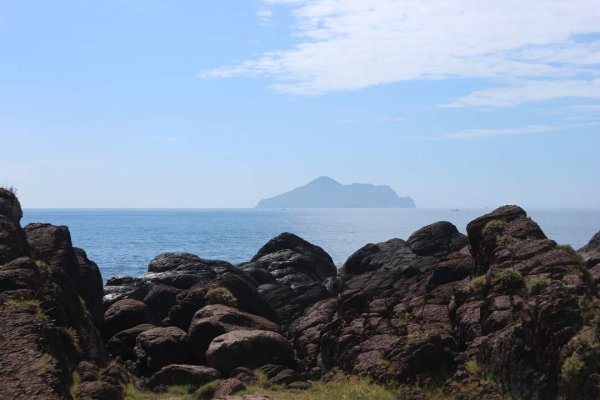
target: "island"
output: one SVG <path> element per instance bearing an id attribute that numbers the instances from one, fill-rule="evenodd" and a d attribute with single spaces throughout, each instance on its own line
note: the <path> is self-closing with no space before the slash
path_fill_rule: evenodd
<path id="1" fill-rule="evenodd" d="M 342 184 L 327 176 L 322 176 L 305 185 L 279 195 L 259 201 L 256 208 L 416 208 L 415 203 L 411 197 L 400 197 L 390 186 L 354 183 L 349 185 Z"/>

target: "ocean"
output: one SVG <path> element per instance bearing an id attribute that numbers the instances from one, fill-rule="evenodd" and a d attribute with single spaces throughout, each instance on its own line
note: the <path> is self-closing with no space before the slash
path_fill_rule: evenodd
<path id="1" fill-rule="evenodd" d="M 144 273 L 150 260 L 161 252 L 180 251 L 193 253 L 204 258 L 224 260 L 235 263 L 249 260 L 269 239 L 282 232 L 292 232 L 325 249 L 339 266 L 355 251 L 367 243 L 384 241 L 393 238 L 407 239 L 411 233 L 423 226 L 442 220 L 453 222 L 461 232 L 465 232 L 467 223 L 492 210 L 486 209 L 464 209 L 460 210 L 438 209 L 188 209 L 167 210 L 147 209 L 100 210 L 86 209 L 25 209 L 22 226 L 32 222 L 45 222 L 69 227 L 74 245 L 83 248 L 91 259 L 99 265 L 104 280 L 115 275 L 138 275 Z M 584 245 L 600 228 L 600 209 L 567 210 L 563 209 L 528 209 L 528 213 L 541 227 L 548 237 L 560 243 L 570 244 L 577 249 Z"/>

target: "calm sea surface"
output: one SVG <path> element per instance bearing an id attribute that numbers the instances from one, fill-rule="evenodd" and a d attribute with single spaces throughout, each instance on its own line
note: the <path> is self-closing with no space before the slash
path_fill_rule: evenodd
<path id="1" fill-rule="evenodd" d="M 453 222 L 463 234 L 469 221 L 490 211 L 482 209 L 467 209 L 456 211 L 444 209 L 284 209 L 280 210 L 252 209 L 136 210 L 50 210 L 28 209 L 24 211 L 23 225 L 32 222 L 46 222 L 58 225 L 67 225 L 70 229 L 74 245 L 85 249 L 89 257 L 99 265 L 104 279 L 114 275 L 136 275 L 144 273 L 150 260 L 160 253 L 168 251 L 182 251 L 194 253 L 204 258 L 222 259 L 235 263 L 249 260 L 263 244 L 271 238 L 284 231 L 292 232 L 325 249 L 333 258 L 337 265 L 341 265 L 350 254 L 369 242 L 380 242 L 394 237 L 405 239 L 418 228 L 437 221 L 444 220 Z M 600 228 L 600 209 L 590 210 L 565 210 L 531 209 L 527 212 L 542 228 L 548 237 L 560 243 L 567 243 L 576 248 L 583 246 Z"/>

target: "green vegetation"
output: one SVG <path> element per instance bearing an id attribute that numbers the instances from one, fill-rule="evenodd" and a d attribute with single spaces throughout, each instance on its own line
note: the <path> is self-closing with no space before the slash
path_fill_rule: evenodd
<path id="1" fill-rule="evenodd" d="M 16 188 L 12 186 L 6 187 L 0 186 L 0 195 L 4 194 L 15 195 L 16 195 L 17 190 Z"/>
<path id="2" fill-rule="evenodd" d="M 504 230 L 506 223 L 500 220 L 492 220 L 488 222 L 487 222 L 482 231 L 482 233 L 484 236 L 488 234 L 492 233 L 496 234 Z"/>
<path id="3" fill-rule="evenodd" d="M 574 354 L 565 359 L 561 369 L 561 376 L 564 382 L 568 385 L 572 384 L 579 379 L 585 370 L 585 364 L 577 354 Z"/>
<path id="4" fill-rule="evenodd" d="M 465 370 L 472 376 L 478 377 L 481 373 L 481 368 L 476 360 L 470 360 L 465 363 Z"/>
<path id="5" fill-rule="evenodd" d="M 481 275 L 473 278 L 469 281 L 468 288 L 469 290 L 473 292 L 478 293 L 482 292 L 485 286 L 486 280 L 486 279 L 485 275 Z"/>
<path id="6" fill-rule="evenodd" d="M 496 240 L 497 245 L 502 246 L 507 246 L 512 243 L 515 239 L 511 235 L 505 234 L 504 234 L 497 237 Z"/>
<path id="7" fill-rule="evenodd" d="M 59 327 L 60 332 L 62 333 L 73 346 L 78 353 L 80 353 L 81 349 L 79 337 L 75 329 L 71 327 Z"/>
<path id="8" fill-rule="evenodd" d="M 197 398 L 189 392 L 193 391 L 193 388 L 187 385 L 178 385 L 169 387 L 166 392 L 160 393 L 138 391 L 131 383 L 124 388 L 124 400 L 150 400 L 173 399 L 175 395 L 178 400 L 197 400 Z"/>
<path id="9" fill-rule="evenodd" d="M 267 380 L 263 373 L 256 374 L 258 379 L 258 384 L 249 387 L 238 395 L 251 394 L 264 394 L 275 400 L 352 400 L 356 399 L 365 400 L 397 400 L 397 392 L 372 383 L 366 378 L 353 376 L 349 377 L 341 374 L 333 380 L 328 382 L 316 381 L 309 390 L 296 390 L 286 389 L 282 386 L 267 387 Z M 142 392 L 138 390 L 132 385 L 126 385 L 124 392 L 124 400 L 157 400 L 177 397 L 181 400 L 200 400 L 210 398 L 218 386 L 223 381 L 217 380 L 205 385 L 192 393 L 193 389 L 188 386 L 171 386 L 165 393 Z"/>
<path id="10" fill-rule="evenodd" d="M 195 399 L 211 399 L 214 393 L 218 387 L 222 382 L 222 380 L 217 380 L 210 382 L 202 386 L 196 391 L 194 392 L 193 397 Z"/>
<path id="11" fill-rule="evenodd" d="M 4 301 L 4 306 L 9 307 L 7 306 L 12 306 L 29 309 L 33 312 L 33 314 L 40 318 L 47 319 L 47 317 L 43 309 L 39 300 L 35 299 L 16 298 L 12 298 Z"/>
<path id="12" fill-rule="evenodd" d="M 228 306 L 237 308 L 238 304 L 237 298 L 227 289 L 223 287 L 217 287 L 209 290 L 206 296 L 208 304 L 220 304 Z"/>
<path id="13" fill-rule="evenodd" d="M 582 255 L 575 250 L 571 245 L 567 244 L 561 244 L 556 246 L 559 249 L 565 250 L 571 255 L 575 258 L 580 265 L 585 265 L 585 261 Z"/>
<path id="14" fill-rule="evenodd" d="M 387 389 L 382 386 L 371 383 L 368 379 L 363 377 L 338 375 L 334 380 L 327 382 L 318 381 L 313 383 L 313 386 L 307 390 L 292 390 L 280 388 L 275 388 L 265 389 L 259 385 L 250 387 L 244 391 L 239 395 L 258 393 L 268 395 L 274 400 L 351 400 L 355 399 L 366 400 L 394 400 L 398 398 L 397 393 L 393 390 Z"/>
<path id="15" fill-rule="evenodd" d="M 81 383 L 81 378 L 80 374 L 76 371 L 74 371 L 72 375 L 72 383 L 70 389 L 70 393 L 73 399 L 76 399 L 76 394 L 78 385 Z"/>
<path id="16" fill-rule="evenodd" d="M 515 270 L 511 269 L 505 269 L 498 273 L 493 279 L 493 284 L 500 284 L 505 285 L 510 287 L 515 286 L 521 285 L 523 282 L 523 277 L 521 273 Z"/>
<path id="17" fill-rule="evenodd" d="M 39 360 L 38 361 L 36 374 L 39 376 L 44 376 L 47 372 L 49 367 L 48 365 L 52 359 L 51 355 L 47 353 L 43 353 Z"/>
<path id="18" fill-rule="evenodd" d="M 527 286 L 528 291 L 531 295 L 535 295 L 540 293 L 543 289 L 549 285 L 551 281 L 548 278 L 542 277 L 538 278 L 533 278 L 529 280 L 528 279 Z"/>

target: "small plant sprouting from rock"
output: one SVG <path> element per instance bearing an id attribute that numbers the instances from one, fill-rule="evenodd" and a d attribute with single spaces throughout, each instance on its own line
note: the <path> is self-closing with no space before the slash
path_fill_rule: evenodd
<path id="1" fill-rule="evenodd" d="M 485 275 L 481 275 L 473 278 L 469 281 L 468 288 L 469 290 L 473 292 L 478 293 L 482 292 L 485 286 L 486 280 L 486 279 Z"/>
<path id="2" fill-rule="evenodd" d="M 495 233 L 496 234 L 504 230 L 506 224 L 504 221 L 498 220 L 492 220 L 488 222 L 487 222 L 484 227 L 482 231 L 482 233 L 484 236 L 491 233 Z"/>
<path id="3" fill-rule="evenodd" d="M 40 376 L 44 376 L 47 372 L 49 367 L 48 365 L 52 359 L 51 355 L 47 353 L 43 353 L 39 360 L 37 364 L 37 375 Z"/>
<path id="4" fill-rule="evenodd" d="M 502 284 L 508 286 L 515 286 L 519 285 L 523 283 L 523 277 L 521 273 L 515 270 L 511 269 L 505 269 L 500 272 L 495 276 L 493 280 L 493 284 Z"/>
<path id="5" fill-rule="evenodd" d="M 15 187 L 11 186 L 8 187 L 0 186 L 0 195 L 2 194 L 6 194 L 14 196 L 17 192 L 17 190 Z"/>
<path id="6" fill-rule="evenodd" d="M 476 360 L 470 360 L 465 363 L 465 369 L 469 375 L 476 377 L 480 375 L 481 373 L 481 368 Z"/>
<path id="7" fill-rule="evenodd" d="M 550 284 L 550 280 L 549 279 L 544 277 L 539 277 L 541 278 L 534 278 L 530 279 L 527 283 L 527 287 L 528 291 L 531 295 L 534 295 L 538 294 L 546 287 Z"/>
<path id="8" fill-rule="evenodd" d="M 575 353 L 565 359 L 561 369 L 561 377 L 566 385 L 571 385 L 578 381 L 581 376 L 585 370 L 585 364 L 581 358 Z"/>
<path id="9" fill-rule="evenodd" d="M 213 398 L 213 395 L 219 386 L 224 381 L 220 380 L 215 380 L 202 385 L 198 390 L 194 392 L 193 398 L 200 400 L 205 399 L 209 399 Z"/>
<path id="10" fill-rule="evenodd" d="M 501 235 L 496 238 L 496 242 L 498 246 L 503 246 L 505 247 L 512 243 L 514 241 L 514 237 L 511 237 L 513 236 L 506 234 L 502 234 L 504 235 Z"/>
<path id="11" fill-rule="evenodd" d="M 237 298 L 227 289 L 223 287 L 217 287 L 209 290 L 206 296 L 208 304 L 220 304 L 232 307 L 237 308 L 238 304 Z"/>
<path id="12" fill-rule="evenodd" d="M 562 249 L 567 251 L 570 254 L 577 260 L 580 265 L 585 265 L 585 258 L 570 245 L 568 244 L 561 244 L 557 246 L 558 249 Z"/>

